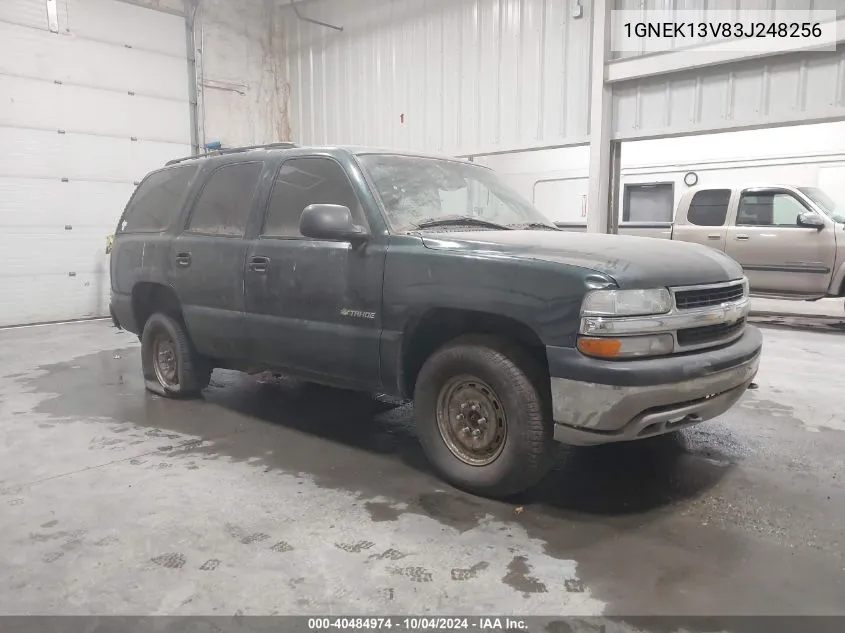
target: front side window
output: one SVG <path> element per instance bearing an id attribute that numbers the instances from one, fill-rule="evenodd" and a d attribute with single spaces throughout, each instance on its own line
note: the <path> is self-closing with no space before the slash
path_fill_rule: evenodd
<path id="1" fill-rule="evenodd" d="M 793 227 L 798 226 L 798 217 L 809 210 L 790 194 L 783 192 L 762 192 L 760 193 L 744 193 L 740 200 L 737 217 L 737 225 L 744 226 L 776 226 Z"/>
<path id="2" fill-rule="evenodd" d="M 122 233 L 163 231 L 169 227 L 173 218 L 180 214 L 184 198 L 198 168 L 194 166 L 179 166 L 165 169 L 152 173 L 141 182 L 126 209 L 118 232 Z"/>
<path id="3" fill-rule="evenodd" d="M 300 218 L 305 208 L 313 204 L 333 204 L 345 206 L 349 208 L 355 223 L 363 224 L 363 214 L 361 206 L 343 169 L 338 163 L 331 159 L 319 157 L 291 158 L 282 164 L 273 187 L 268 206 L 262 235 L 272 237 L 300 237 Z"/>
<path id="4" fill-rule="evenodd" d="M 409 231 L 431 222 L 466 219 L 475 220 L 491 223 L 490 227 L 515 228 L 538 224 L 556 228 L 536 208 L 508 187 L 490 170 L 470 163 L 425 157 L 381 154 L 365 154 L 358 157 L 372 180 L 386 212 L 388 222 L 392 230 L 399 232 Z"/>
<path id="5" fill-rule="evenodd" d="M 243 236 L 247 224 L 253 196 L 263 167 L 261 161 L 226 165 L 215 170 L 205 185 L 196 203 L 188 224 L 187 231 L 210 235 L 233 236 Z"/>

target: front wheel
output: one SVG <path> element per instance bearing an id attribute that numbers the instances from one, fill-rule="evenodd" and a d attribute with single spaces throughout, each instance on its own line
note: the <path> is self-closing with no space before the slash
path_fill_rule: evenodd
<path id="1" fill-rule="evenodd" d="M 496 338 L 475 336 L 458 339 L 437 351 L 424 364 L 417 379 L 415 391 L 415 415 L 418 435 L 426 455 L 444 479 L 461 489 L 484 496 L 503 497 L 523 491 L 538 482 L 547 472 L 552 436 L 548 398 L 543 375 L 531 358 L 520 349 Z"/>
<path id="2" fill-rule="evenodd" d="M 174 318 L 162 313 L 155 313 L 146 321 L 141 337 L 141 346 L 142 366 L 146 388 L 155 394 L 172 398 L 196 395 L 210 383 L 211 368 L 207 361 L 196 352 L 182 324 Z"/>

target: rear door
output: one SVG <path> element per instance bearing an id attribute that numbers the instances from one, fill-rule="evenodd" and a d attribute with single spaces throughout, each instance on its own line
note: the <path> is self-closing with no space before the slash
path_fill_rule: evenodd
<path id="1" fill-rule="evenodd" d="M 742 190 L 737 210 L 736 226 L 728 228 L 726 253 L 740 263 L 748 276 L 752 290 L 780 294 L 797 294 L 802 295 L 825 294 L 829 284 L 835 257 L 835 240 L 832 231 L 800 226 L 797 220 L 802 213 L 813 211 L 789 189 L 769 188 Z"/>
<path id="2" fill-rule="evenodd" d="M 243 278 L 247 244 L 244 234 L 252 207 L 255 203 L 257 186 L 263 167 L 262 161 L 223 164 L 213 169 L 195 200 L 187 220 L 184 231 L 173 240 L 170 254 L 171 281 L 181 302 L 186 325 L 195 345 L 201 353 L 217 358 L 228 359 L 244 357 L 244 305 Z"/>
<path id="3" fill-rule="evenodd" d="M 673 239 L 701 244 L 725 252 L 726 244 L 728 217 L 728 211 L 733 193 L 733 189 L 705 189 L 694 193 L 687 210 L 685 218 L 678 218 L 673 230 Z"/>
<path id="4" fill-rule="evenodd" d="M 260 234 L 249 248 L 245 281 L 248 335 L 252 358 L 336 384 L 376 390 L 380 385 L 379 340 L 381 328 L 381 294 L 386 247 L 375 235 L 369 243 L 355 247 L 348 242 L 317 240 L 302 236 L 299 230 L 300 217 L 306 206 L 317 203 L 340 204 L 349 208 L 357 224 L 368 226 L 363 208 L 342 166 L 330 157 L 293 157 L 282 163 L 274 182 Z"/>

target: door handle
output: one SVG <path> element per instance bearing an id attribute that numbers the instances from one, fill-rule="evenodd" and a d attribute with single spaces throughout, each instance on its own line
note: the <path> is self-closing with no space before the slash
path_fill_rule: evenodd
<path id="1" fill-rule="evenodd" d="M 750 239 L 748 235 L 744 234 L 739 234 L 735 236 L 735 240 L 746 241 Z"/>
<path id="2" fill-rule="evenodd" d="M 248 265 L 248 270 L 259 273 L 266 273 L 268 269 L 270 261 L 270 257 L 259 256 L 255 256 L 250 258 Z"/>
<path id="3" fill-rule="evenodd" d="M 712 240 L 717 240 L 721 239 L 721 235 L 719 234 L 708 234 L 707 237 L 707 239 Z"/>
<path id="4" fill-rule="evenodd" d="M 181 252 L 176 254 L 176 262 L 178 266 L 185 267 L 189 267 L 191 263 L 191 254 L 188 252 Z"/>

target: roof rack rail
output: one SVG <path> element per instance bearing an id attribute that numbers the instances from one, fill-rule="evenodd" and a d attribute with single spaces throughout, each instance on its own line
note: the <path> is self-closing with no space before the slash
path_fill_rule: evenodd
<path id="1" fill-rule="evenodd" d="M 169 166 L 189 160 L 213 156 L 244 152 L 259 149 L 288 149 L 298 147 L 297 144 L 290 142 L 277 142 L 275 143 L 237 147 L 212 150 L 202 154 L 189 156 L 170 160 L 166 162 L 165 166 Z"/>

